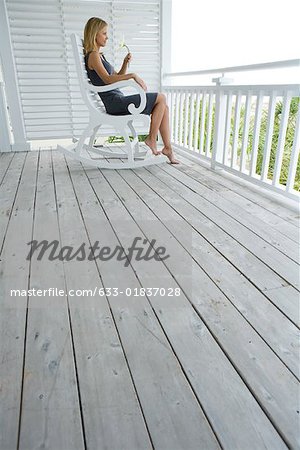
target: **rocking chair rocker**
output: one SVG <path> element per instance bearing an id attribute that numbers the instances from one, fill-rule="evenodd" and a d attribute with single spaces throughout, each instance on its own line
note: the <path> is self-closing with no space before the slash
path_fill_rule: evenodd
<path id="1" fill-rule="evenodd" d="M 80 138 L 72 145 L 65 147 L 58 145 L 56 148 L 64 154 L 82 162 L 99 168 L 120 169 L 142 167 L 165 162 L 167 159 L 164 155 L 152 156 L 147 155 L 150 150 L 140 149 L 137 133 L 132 123 L 136 119 L 149 126 L 149 117 L 141 113 L 146 105 L 146 95 L 143 89 L 133 80 L 120 81 L 104 86 L 96 86 L 91 83 L 88 77 L 84 61 L 83 49 L 81 39 L 76 34 L 72 34 L 71 39 L 75 62 L 76 69 L 79 81 L 80 89 L 83 99 L 89 111 L 89 123 Z M 128 106 L 129 114 L 119 116 L 107 114 L 99 96 L 97 92 L 106 92 L 118 88 L 123 88 L 129 86 L 134 87 L 140 95 L 141 99 L 140 105 L 137 108 L 133 103 Z M 93 146 L 94 141 L 98 130 L 104 124 L 113 126 L 125 140 L 125 153 L 116 151 L 109 149 L 105 150 Z M 109 158 L 116 158 L 125 159 L 124 163 L 121 161 L 109 162 Z M 89 152 L 97 154 L 99 158 L 92 158 L 89 154 Z M 87 138 L 89 139 L 88 145 L 84 144 Z M 130 140 L 130 134 L 134 137 Z"/>

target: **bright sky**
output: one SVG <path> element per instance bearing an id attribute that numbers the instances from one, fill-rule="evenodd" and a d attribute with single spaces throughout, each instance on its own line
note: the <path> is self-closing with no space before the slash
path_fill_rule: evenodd
<path id="1" fill-rule="evenodd" d="M 299 19 L 299 0 L 253 0 L 249 1 L 237 0 L 214 0 L 210 1 L 184 0 L 172 0 L 172 72 L 216 68 L 300 58 Z M 300 70 L 294 71 L 293 77 L 281 70 L 272 73 L 272 83 L 280 82 L 277 77 L 283 80 L 283 75 L 288 76 L 287 82 L 300 83 Z M 264 78 L 265 74 L 260 71 L 259 78 Z"/>

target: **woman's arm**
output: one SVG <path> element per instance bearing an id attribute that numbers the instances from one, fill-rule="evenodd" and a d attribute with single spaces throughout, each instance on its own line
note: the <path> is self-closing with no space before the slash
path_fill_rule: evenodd
<path id="1" fill-rule="evenodd" d="M 136 74 L 134 73 L 124 74 L 126 73 L 121 73 L 122 70 L 125 62 L 125 60 L 120 71 L 120 72 L 116 73 L 116 72 L 111 75 L 108 73 L 103 64 L 101 60 L 100 56 L 98 52 L 92 52 L 89 56 L 88 64 L 90 69 L 95 70 L 96 72 L 106 85 L 107 84 L 111 84 L 115 82 L 125 80 L 132 79 L 136 79 Z"/>
<path id="2" fill-rule="evenodd" d="M 89 57 L 88 64 L 90 69 L 95 70 L 96 72 L 105 84 L 111 84 L 118 81 L 133 79 L 146 91 L 147 87 L 143 80 L 135 73 L 124 74 L 120 74 L 114 73 L 110 75 L 105 68 L 101 60 L 100 56 L 98 52 L 92 52 Z"/>

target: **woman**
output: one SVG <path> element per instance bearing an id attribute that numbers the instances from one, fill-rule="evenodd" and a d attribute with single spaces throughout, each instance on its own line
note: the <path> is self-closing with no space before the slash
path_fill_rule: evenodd
<path id="1" fill-rule="evenodd" d="M 147 88 L 143 80 L 136 73 L 126 73 L 128 65 L 132 54 L 128 53 L 119 72 L 115 72 L 113 67 L 99 51 L 101 47 L 105 47 L 108 37 L 107 33 L 108 25 L 103 19 L 93 17 L 89 19 L 85 26 L 83 43 L 85 56 L 85 63 L 89 78 L 94 85 L 105 85 L 114 83 L 123 80 L 134 79 L 146 92 Z M 161 93 L 146 93 L 147 102 L 142 114 L 152 115 L 149 135 L 146 138 L 145 143 L 152 151 L 155 156 L 161 153 L 157 151 L 156 144 L 156 140 L 159 129 L 164 145 L 162 153 L 167 156 L 171 164 L 176 164 L 180 163 L 174 157 L 170 141 L 169 112 L 165 95 Z M 137 107 L 140 103 L 140 94 L 126 96 L 117 88 L 107 92 L 99 93 L 108 114 L 117 115 L 129 114 L 127 108 L 130 103 L 134 103 Z"/>

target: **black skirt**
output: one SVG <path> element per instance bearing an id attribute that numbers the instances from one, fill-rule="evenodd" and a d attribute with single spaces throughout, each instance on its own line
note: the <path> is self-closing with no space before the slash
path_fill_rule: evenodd
<path id="1" fill-rule="evenodd" d="M 137 108 L 140 104 L 140 98 L 141 98 L 139 94 L 135 94 L 133 95 L 127 95 L 129 96 L 121 95 L 115 95 L 110 98 L 106 98 L 102 100 L 105 106 L 107 113 L 113 115 L 130 115 L 130 113 L 127 106 L 133 103 Z M 146 105 L 144 109 L 140 114 L 151 115 L 158 93 L 146 93 Z"/>

